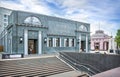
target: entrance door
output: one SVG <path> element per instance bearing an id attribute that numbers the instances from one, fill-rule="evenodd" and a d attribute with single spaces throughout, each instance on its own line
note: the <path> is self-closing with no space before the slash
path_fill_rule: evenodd
<path id="1" fill-rule="evenodd" d="M 81 41 L 81 50 L 85 52 L 85 41 Z"/>
<path id="2" fill-rule="evenodd" d="M 35 39 L 29 39 L 28 42 L 28 54 L 36 54 L 37 52 L 37 48 L 38 50 L 37 45 L 37 40 Z"/>
<path id="3" fill-rule="evenodd" d="M 94 43 L 95 45 L 94 46 L 95 50 L 100 50 L 100 43 Z"/>
<path id="4" fill-rule="evenodd" d="M 95 50 L 99 50 L 99 46 L 95 46 Z"/>
<path id="5" fill-rule="evenodd" d="M 109 43 L 107 41 L 106 44 L 106 50 L 108 50 Z"/>

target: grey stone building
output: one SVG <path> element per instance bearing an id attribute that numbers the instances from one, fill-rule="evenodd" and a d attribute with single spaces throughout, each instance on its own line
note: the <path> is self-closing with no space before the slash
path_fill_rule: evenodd
<path id="1" fill-rule="evenodd" d="M 89 52 L 90 48 L 90 24 L 76 21 L 74 21 L 66 19 L 49 16 L 34 13 L 19 11 L 12 11 L 11 15 L 9 17 L 9 24 L 6 28 L 7 32 L 7 46 L 5 46 L 7 50 L 5 51 L 8 53 L 23 53 L 24 55 L 33 54 L 45 54 L 57 52 L 62 51 L 66 51 L 77 52 L 81 51 L 85 52 Z"/>
<path id="2" fill-rule="evenodd" d="M 6 32 L 5 27 L 7 27 L 8 23 L 8 18 L 12 11 L 12 10 L 1 7 L 0 8 L 0 45 L 7 46 L 7 30 Z M 4 48 L 5 51 L 8 49 Z"/>
<path id="3" fill-rule="evenodd" d="M 1 7 L 0 8 L 0 34 L 8 24 L 8 16 L 11 14 L 12 10 Z"/>

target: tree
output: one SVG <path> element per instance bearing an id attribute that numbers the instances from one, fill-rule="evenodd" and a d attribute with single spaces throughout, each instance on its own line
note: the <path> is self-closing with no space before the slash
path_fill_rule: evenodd
<path id="1" fill-rule="evenodd" d="M 118 47 L 120 47 L 120 29 L 118 29 L 115 39 L 115 40 L 117 43 Z"/>

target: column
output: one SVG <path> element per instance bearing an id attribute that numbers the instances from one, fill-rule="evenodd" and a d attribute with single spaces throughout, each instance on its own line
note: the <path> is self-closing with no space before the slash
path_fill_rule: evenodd
<path id="1" fill-rule="evenodd" d="M 116 48 L 114 38 L 112 39 L 113 45 L 113 49 L 115 54 L 115 50 Z"/>
<path id="2" fill-rule="evenodd" d="M 100 40 L 100 43 L 99 48 L 100 46 L 99 50 L 103 50 L 103 41 Z"/>
<path id="3" fill-rule="evenodd" d="M 49 38 L 47 38 L 47 47 L 49 47 Z"/>
<path id="4" fill-rule="evenodd" d="M 81 33 L 79 36 L 79 52 L 81 52 Z"/>
<path id="5" fill-rule="evenodd" d="M 103 41 L 103 45 L 102 43 L 103 47 L 102 45 L 102 50 L 103 52 L 105 48 L 104 45 L 104 39 Z"/>
<path id="6" fill-rule="evenodd" d="M 53 47 L 56 47 L 56 38 L 53 38 Z"/>
<path id="7" fill-rule="evenodd" d="M 24 30 L 24 55 L 28 55 L 28 30 Z"/>
<path id="8" fill-rule="evenodd" d="M 38 54 L 42 54 L 42 33 L 43 32 L 39 31 L 38 36 Z"/>
<path id="9" fill-rule="evenodd" d="M 54 44 L 55 42 L 54 47 L 56 47 L 56 38 L 54 38 Z"/>
<path id="10" fill-rule="evenodd" d="M 114 49 L 114 42 L 112 37 L 111 40 L 111 49 Z"/>
<path id="11" fill-rule="evenodd" d="M 68 39 L 64 38 L 64 47 L 66 47 L 66 40 Z"/>
<path id="12" fill-rule="evenodd" d="M 88 35 L 86 33 L 86 52 L 88 52 Z"/>
<path id="13" fill-rule="evenodd" d="M 112 43 L 111 41 L 112 41 L 110 37 L 109 42 L 109 50 L 113 48 L 111 48 L 112 46 L 111 47 Z"/>
<path id="14" fill-rule="evenodd" d="M 60 37 L 60 47 L 62 47 L 62 46 L 61 43 L 62 45 L 61 39 Z"/>
<path id="15" fill-rule="evenodd" d="M 69 39 L 69 47 L 72 47 L 72 39 Z"/>
<path id="16" fill-rule="evenodd" d="M 10 45 L 11 45 L 10 49 L 10 53 L 12 53 L 12 32 L 10 35 Z"/>
<path id="17" fill-rule="evenodd" d="M 7 49 L 7 42 L 8 44 L 7 39 L 7 33 L 6 35 L 6 52 L 8 52 Z"/>
<path id="18" fill-rule="evenodd" d="M 76 47 L 76 39 L 74 37 L 74 47 Z"/>
<path id="19" fill-rule="evenodd" d="M 104 47 L 106 51 L 106 42 L 104 42 Z"/>

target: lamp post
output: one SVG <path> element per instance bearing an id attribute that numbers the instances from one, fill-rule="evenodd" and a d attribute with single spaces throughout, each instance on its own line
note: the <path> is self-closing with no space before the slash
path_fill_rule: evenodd
<path id="1" fill-rule="evenodd" d="M 45 45 L 47 42 L 47 38 L 45 36 L 44 41 Z"/>
<path id="2" fill-rule="evenodd" d="M 20 37 L 19 40 L 20 45 L 23 41 L 23 37 Z"/>

